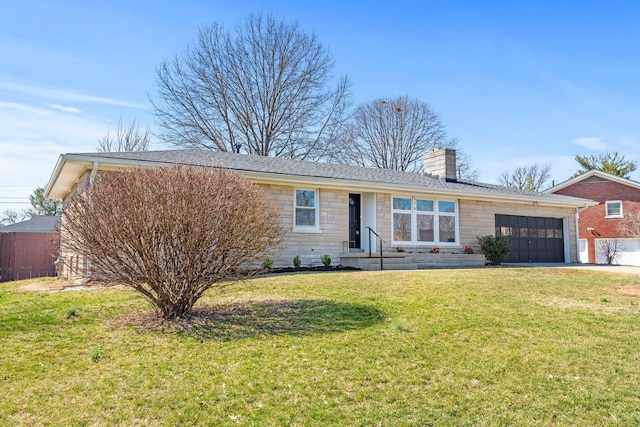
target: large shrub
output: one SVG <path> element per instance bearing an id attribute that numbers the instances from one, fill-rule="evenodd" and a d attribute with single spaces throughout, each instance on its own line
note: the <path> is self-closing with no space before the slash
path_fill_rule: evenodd
<path id="1" fill-rule="evenodd" d="M 226 170 L 194 168 L 178 166 L 109 173 L 99 177 L 83 191 L 75 194 L 65 208 L 62 224 L 63 251 L 88 256 L 90 275 L 103 280 L 117 282 L 127 285 L 144 295 L 157 309 L 161 317 L 170 318 L 186 315 L 206 290 L 238 275 L 241 265 L 263 259 L 281 242 L 282 236 L 278 212 L 269 202 L 264 191 L 237 174 Z"/>
<path id="2" fill-rule="evenodd" d="M 510 252 L 510 246 L 509 239 L 505 236 L 497 236 L 488 235 L 477 238 L 480 248 L 480 252 L 485 255 L 485 257 L 490 264 L 495 265 L 500 265 L 505 256 Z"/>

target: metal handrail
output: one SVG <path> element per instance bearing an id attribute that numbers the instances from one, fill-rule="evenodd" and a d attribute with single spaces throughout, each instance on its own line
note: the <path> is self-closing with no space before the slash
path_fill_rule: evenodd
<path id="1" fill-rule="evenodd" d="M 371 244 L 372 240 L 371 235 L 373 234 L 379 239 L 380 245 L 380 269 L 382 272 L 383 268 L 383 259 L 382 244 L 384 241 L 384 239 L 370 227 L 366 227 L 369 231 L 369 258 L 372 258 L 372 251 Z"/>

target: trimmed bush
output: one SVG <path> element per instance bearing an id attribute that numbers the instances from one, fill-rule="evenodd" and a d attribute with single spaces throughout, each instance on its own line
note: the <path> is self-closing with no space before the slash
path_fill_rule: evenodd
<path id="1" fill-rule="evenodd" d="M 331 265 L 331 257 L 327 254 L 320 256 L 321 264 L 322 262 L 323 266 L 328 267 Z"/>
<path id="2" fill-rule="evenodd" d="M 497 236 L 487 235 L 477 238 L 480 248 L 480 252 L 485 255 L 488 262 L 493 265 L 500 265 L 505 256 L 510 252 L 510 244 L 508 238 L 505 236 Z"/>

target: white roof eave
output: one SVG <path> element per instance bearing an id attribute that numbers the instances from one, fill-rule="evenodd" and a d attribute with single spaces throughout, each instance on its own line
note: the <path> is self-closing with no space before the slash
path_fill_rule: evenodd
<path id="1" fill-rule="evenodd" d="M 635 188 L 640 190 L 640 182 L 635 181 L 608 173 L 597 170 L 591 170 L 579 175 L 578 175 L 563 182 L 544 191 L 551 194 L 552 194 L 559 190 L 580 182 L 588 178 L 593 176 L 597 176 L 607 180 L 615 182 Z"/>
<path id="2" fill-rule="evenodd" d="M 526 203 L 541 205 L 580 208 L 598 204 L 592 201 L 578 198 L 562 200 L 550 200 L 546 197 L 514 194 L 486 193 L 433 187 L 411 186 L 389 183 L 373 183 L 355 180 L 283 174 L 271 172 L 260 172 L 248 170 L 235 170 L 250 179 L 258 182 L 293 185 L 310 185 L 344 189 L 363 192 L 386 191 L 394 193 L 417 193 L 437 195 L 475 200 Z M 59 159 L 45 191 L 45 196 L 49 198 L 63 199 L 86 170 L 94 168 L 96 161 L 100 171 L 132 168 L 142 168 L 173 165 L 169 162 L 144 161 L 121 159 L 112 159 L 96 156 L 76 154 L 62 154 Z"/>

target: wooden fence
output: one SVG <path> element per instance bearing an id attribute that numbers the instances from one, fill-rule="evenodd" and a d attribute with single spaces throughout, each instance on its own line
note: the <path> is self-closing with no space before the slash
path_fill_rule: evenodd
<path id="1" fill-rule="evenodd" d="M 4 232 L 6 233 L 0 233 L 0 282 L 50 276 L 56 276 L 54 252 L 52 241 L 55 233 Z"/>

